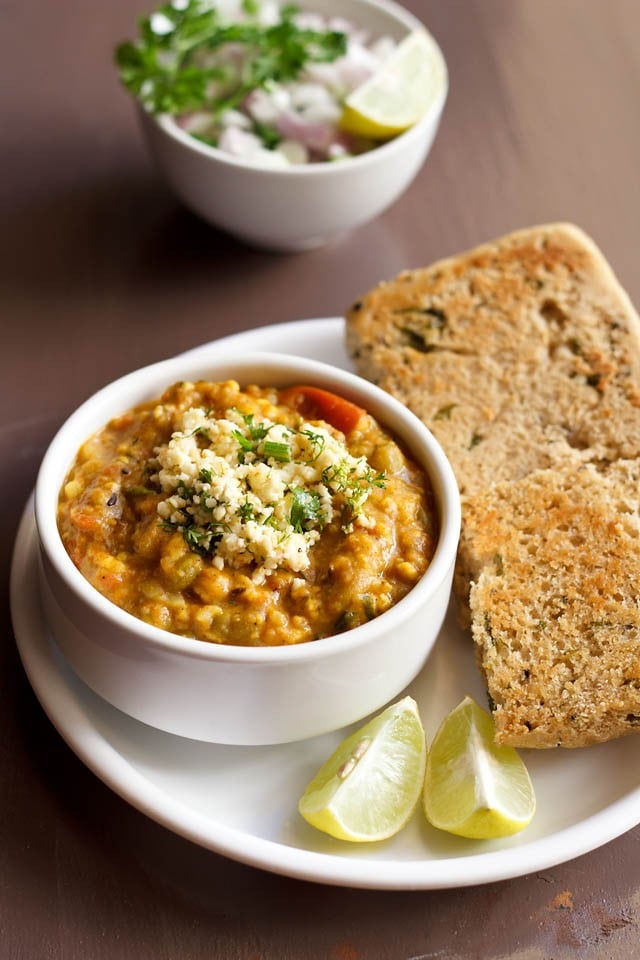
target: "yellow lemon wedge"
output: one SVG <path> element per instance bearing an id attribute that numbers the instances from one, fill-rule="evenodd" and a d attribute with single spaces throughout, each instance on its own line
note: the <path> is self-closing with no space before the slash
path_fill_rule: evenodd
<path id="1" fill-rule="evenodd" d="M 494 728 L 492 717 L 467 696 L 443 721 L 434 738 L 427 763 L 424 792 L 424 808 L 427 819 L 437 828 L 460 836 L 477 839 L 493 839 L 515 834 L 528 825 L 534 816 L 536 803 L 532 783 L 523 761 L 513 748 L 496 746 L 493 739 Z"/>
<path id="2" fill-rule="evenodd" d="M 423 783 L 426 759 L 425 735 L 416 703 L 412 698 L 406 697 L 385 710 L 343 741 L 308 785 L 298 805 L 299 812 L 312 826 L 336 838 L 356 842 L 380 841 L 394 835 L 407 823 L 419 801 Z"/>
<path id="3" fill-rule="evenodd" d="M 418 122 L 441 91 L 444 84 L 444 69 L 439 52 L 428 34 L 422 30 L 416 30 L 404 38 L 371 78 L 357 88 L 346 98 L 340 123 L 341 128 L 348 133 L 378 140 L 389 139 L 406 130 Z"/>

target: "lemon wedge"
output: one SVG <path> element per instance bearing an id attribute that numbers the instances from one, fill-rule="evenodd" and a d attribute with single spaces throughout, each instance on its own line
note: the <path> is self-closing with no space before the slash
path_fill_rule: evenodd
<path id="1" fill-rule="evenodd" d="M 428 758 L 424 792 L 424 806 L 427 819 L 437 828 L 460 836 L 477 839 L 492 839 L 511 835 L 521 830 L 531 822 L 535 811 L 535 797 L 533 787 L 525 765 L 513 748 L 496 746 L 493 740 L 493 721 L 489 714 L 478 706 L 470 697 L 466 697 L 444 720 L 434 738 Z"/>
<path id="2" fill-rule="evenodd" d="M 383 140 L 391 138 L 406 130 L 418 122 L 441 91 L 444 84 L 444 68 L 439 51 L 430 36 L 424 30 L 416 30 L 404 38 L 389 57 L 370 79 L 357 88 L 346 98 L 340 123 L 341 128 L 348 133 L 369 138 Z"/>
<path id="3" fill-rule="evenodd" d="M 343 741 L 308 785 L 298 805 L 299 812 L 312 826 L 336 838 L 356 842 L 367 842 L 383 840 L 397 833 L 409 820 L 419 800 L 423 784 L 426 759 L 425 735 L 416 704 L 412 698 L 406 697 L 385 710 Z"/>

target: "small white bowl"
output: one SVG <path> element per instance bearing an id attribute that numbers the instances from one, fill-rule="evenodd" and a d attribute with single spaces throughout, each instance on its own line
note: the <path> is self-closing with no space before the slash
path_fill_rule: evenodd
<path id="1" fill-rule="evenodd" d="M 448 80 L 444 56 L 431 35 L 434 66 L 441 78 L 439 94 L 423 118 L 410 130 L 364 154 L 344 160 L 272 169 L 233 157 L 190 136 L 169 116 L 151 116 L 140 108 L 139 113 L 149 149 L 165 179 L 185 205 L 208 222 L 256 246 L 281 251 L 300 250 L 320 245 L 333 236 L 371 221 L 394 202 L 411 183 L 425 159 L 435 136 L 447 93 Z M 417 18 L 391 0 L 303 0 L 296 6 L 321 13 L 343 16 L 369 30 L 374 36 L 389 35 L 398 41 L 415 29 L 425 29 Z"/>
<path id="2" fill-rule="evenodd" d="M 214 345 L 192 357 L 179 357 L 142 368 L 110 384 L 85 402 L 62 426 L 45 455 L 36 483 L 35 504 L 41 559 L 41 591 L 46 618 L 58 646 L 79 677 L 99 695 L 128 714 L 155 727 L 190 738 L 229 744 L 269 744 L 311 737 L 359 720 L 397 695 L 421 669 L 437 637 L 448 604 L 460 525 L 460 508 L 456 481 L 444 453 L 429 431 L 404 406 L 373 385 L 349 373 L 315 361 L 275 354 L 254 354 L 238 359 Z M 284 386 L 302 382 L 324 387 L 355 401 L 370 412 L 399 439 L 428 474 L 435 493 L 440 529 L 435 555 L 423 577 L 401 601 L 374 620 L 345 633 L 302 645 L 261 648 L 212 644 L 171 634 L 148 624 L 117 607 L 92 587 L 70 560 L 57 529 L 56 508 L 60 488 L 82 442 L 118 414 L 159 395 L 175 381 L 200 379 Z"/>

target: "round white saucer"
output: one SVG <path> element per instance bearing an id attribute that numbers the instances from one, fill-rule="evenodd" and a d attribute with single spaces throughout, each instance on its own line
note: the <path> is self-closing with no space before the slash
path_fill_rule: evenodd
<path id="1" fill-rule="evenodd" d="M 535 788 L 539 807 L 532 825 L 517 837 L 491 842 L 468 841 L 441 833 L 428 826 L 419 809 L 406 829 L 386 843 L 353 846 L 327 837 L 310 828 L 296 813 L 297 799 L 312 775 L 342 737 L 345 731 L 298 743 L 267 747 L 229 747 L 190 741 L 155 730 L 114 709 L 86 688 L 69 668 L 52 641 L 39 603 L 37 542 L 32 504 L 28 504 L 17 536 L 12 570 L 11 605 L 18 648 L 31 684 L 49 718 L 79 758 L 120 796 L 164 826 L 213 851 L 273 872 L 333 884 L 380 889 L 427 889 L 469 885 L 522 875 L 568 860 L 607 842 L 640 822 L 640 737 L 631 737 L 579 751 L 523 751 Z M 458 629 L 450 612 L 428 664 L 408 691 L 416 698 L 430 739 L 443 716 L 468 692 L 482 703 L 483 687 L 475 667 L 470 637 Z M 221 348 L 236 350 L 275 349 L 313 357 L 347 367 L 341 319 L 292 322 L 258 329 L 220 341 Z"/>

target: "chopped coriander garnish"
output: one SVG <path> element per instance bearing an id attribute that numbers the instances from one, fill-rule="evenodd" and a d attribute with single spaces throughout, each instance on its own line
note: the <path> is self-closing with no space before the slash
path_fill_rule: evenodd
<path id="1" fill-rule="evenodd" d="M 206 134 L 192 132 L 190 135 L 195 139 L 203 143 L 208 146 L 217 147 L 217 140 L 215 137 L 204 135 Z"/>
<path id="2" fill-rule="evenodd" d="M 250 438 L 254 441 L 262 440 L 268 433 L 272 426 L 273 425 L 267 425 L 262 422 L 255 424 L 253 413 L 244 418 L 247 426 Z"/>
<path id="3" fill-rule="evenodd" d="M 312 491 L 306 490 L 303 488 L 295 488 L 291 491 L 292 497 L 289 519 L 294 531 L 299 533 L 305 531 L 309 525 L 322 524 L 322 514 L 319 495 Z"/>
<path id="4" fill-rule="evenodd" d="M 266 124 L 253 120 L 253 130 L 260 138 L 266 148 L 272 150 L 280 144 L 282 140 L 281 135 L 272 127 Z"/>
<path id="5" fill-rule="evenodd" d="M 375 473 L 368 464 L 362 473 L 348 462 L 343 460 L 331 465 L 323 470 L 322 475 L 323 483 L 333 492 L 342 494 L 344 498 L 344 503 L 341 510 L 342 524 L 343 529 L 348 530 L 356 517 L 361 511 L 362 504 L 369 494 L 371 487 L 384 488 L 386 484 L 386 476 L 384 472 Z"/>
<path id="6" fill-rule="evenodd" d="M 246 521 L 255 519 L 255 511 L 253 505 L 247 500 L 238 507 L 236 512 L 242 521 L 246 522 Z"/>
<path id="7" fill-rule="evenodd" d="M 184 529 L 183 536 L 186 543 L 194 550 L 199 552 L 202 548 L 201 543 L 207 537 L 208 533 L 206 530 L 199 530 L 192 526 Z"/>
<path id="8" fill-rule="evenodd" d="M 249 438 L 244 436 L 238 429 L 232 432 L 235 439 L 236 439 L 242 451 L 247 452 L 254 450 L 254 445 L 253 441 Z"/>
<path id="9" fill-rule="evenodd" d="M 283 82 L 295 79 L 307 64 L 313 62 L 331 62 L 346 53 L 347 39 L 344 33 L 330 30 L 320 31 L 299 28 L 294 21 L 295 8 L 286 6 L 281 9 L 279 23 L 263 25 L 252 19 L 241 22 L 223 22 L 217 9 L 207 0 L 185 0 L 179 4 L 167 3 L 139 23 L 139 39 L 135 42 L 123 42 L 116 47 L 115 60 L 123 84 L 150 113 L 180 114 L 186 111 L 208 109 L 218 114 L 241 103 L 250 91 L 273 82 Z M 210 54 L 228 44 L 240 44 L 251 52 L 234 88 L 216 96 L 211 94 L 212 81 L 220 78 L 220 68 L 210 65 Z M 250 17 L 255 17 L 257 10 L 256 0 L 244 0 L 243 10 Z"/>
<path id="10" fill-rule="evenodd" d="M 353 456 L 344 442 L 322 427 L 300 422 L 295 426 L 231 408 L 221 416 L 200 408 L 185 409 L 168 444 L 156 450 L 158 473 L 151 477 L 161 495 L 157 508 L 164 530 L 179 532 L 191 550 L 211 559 L 220 570 L 222 564 L 258 566 L 257 576 L 264 575 L 281 565 L 295 571 L 303 571 L 310 562 L 308 552 L 318 540 L 324 527 L 331 523 L 349 534 L 373 488 L 385 486 L 385 475 L 374 471 L 364 456 Z M 204 438 L 195 445 L 193 436 Z"/>
<path id="11" fill-rule="evenodd" d="M 203 556 L 209 555 L 213 552 L 216 543 L 220 541 L 222 537 L 222 524 L 209 524 L 204 527 L 198 527 L 192 524 L 183 528 L 181 532 L 186 543 L 193 551 L 198 553 Z"/>
<path id="12" fill-rule="evenodd" d="M 316 461 L 324 449 L 326 442 L 326 440 L 324 436 L 308 428 L 300 431 L 301 436 L 306 437 L 310 442 L 312 446 L 312 454 L 307 462 L 312 463 Z"/>

